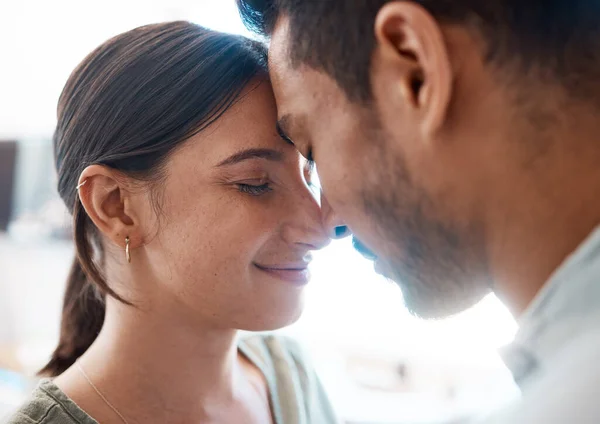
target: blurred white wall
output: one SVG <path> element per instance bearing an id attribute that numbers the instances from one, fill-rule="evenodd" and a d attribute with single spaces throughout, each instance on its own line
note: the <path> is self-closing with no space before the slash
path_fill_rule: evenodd
<path id="1" fill-rule="evenodd" d="M 0 137 L 31 136 L 47 137 L 52 132 L 55 121 L 56 102 L 63 86 L 74 67 L 93 49 L 112 36 L 141 25 L 160 21 L 181 19 L 190 20 L 218 30 L 241 33 L 245 32 L 239 21 L 233 0 L 111 0 L 93 1 L 71 0 L 1 0 L 0 8 Z"/>

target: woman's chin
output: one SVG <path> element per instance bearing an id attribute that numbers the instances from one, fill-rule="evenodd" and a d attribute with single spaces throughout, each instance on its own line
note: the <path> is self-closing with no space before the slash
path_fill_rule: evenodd
<path id="1" fill-rule="evenodd" d="M 302 314 L 303 310 L 302 304 L 297 308 L 287 311 L 289 313 L 271 314 L 268 316 L 257 316 L 239 323 L 238 328 L 239 330 L 255 332 L 272 331 L 280 329 L 291 325 L 298 321 Z"/>

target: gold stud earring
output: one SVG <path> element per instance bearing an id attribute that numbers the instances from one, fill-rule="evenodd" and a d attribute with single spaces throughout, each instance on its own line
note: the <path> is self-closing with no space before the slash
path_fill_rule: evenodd
<path id="1" fill-rule="evenodd" d="M 126 245 L 125 249 L 126 257 L 128 263 L 131 263 L 130 246 L 130 239 L 128 235 L 125 240 Z"/>

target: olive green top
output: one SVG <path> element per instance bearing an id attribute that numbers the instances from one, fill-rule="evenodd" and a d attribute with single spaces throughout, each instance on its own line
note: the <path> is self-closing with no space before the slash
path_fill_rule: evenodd
<path id="1" fill-rule="evenodd" d="M 275 424 L 329 424 L 338 422 L 322 386 L 299 346 L 289 339 L 271 335 L 260 335 L 242 339 L 239 344 L 239 350 L 263 372 L 268 385 L 273 418 Z M 99 423 L 81 409 L 71 400 L 50 380 L 42 380 L 27 402 L 8 420 L 5 424 L 97 424 Z"/>

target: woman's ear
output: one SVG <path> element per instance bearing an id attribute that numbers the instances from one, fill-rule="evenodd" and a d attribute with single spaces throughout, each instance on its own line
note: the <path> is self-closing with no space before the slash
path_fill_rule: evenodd
<path id="1" fill-rule="evenodd" d="M 101 165 L 91 165 L 82 172 L 78 185 L 79 198 L 87 214 L 103 236 L 107 238 L 120 247 L 125 248 L 125 239 L 129 236 L 131 248 L 135 244 L 141 244 L 142 232 L 140 228 L 139 211 L 135 210 L 140 206 L 135 200 L 127 177 L 115 170 Z"/>

